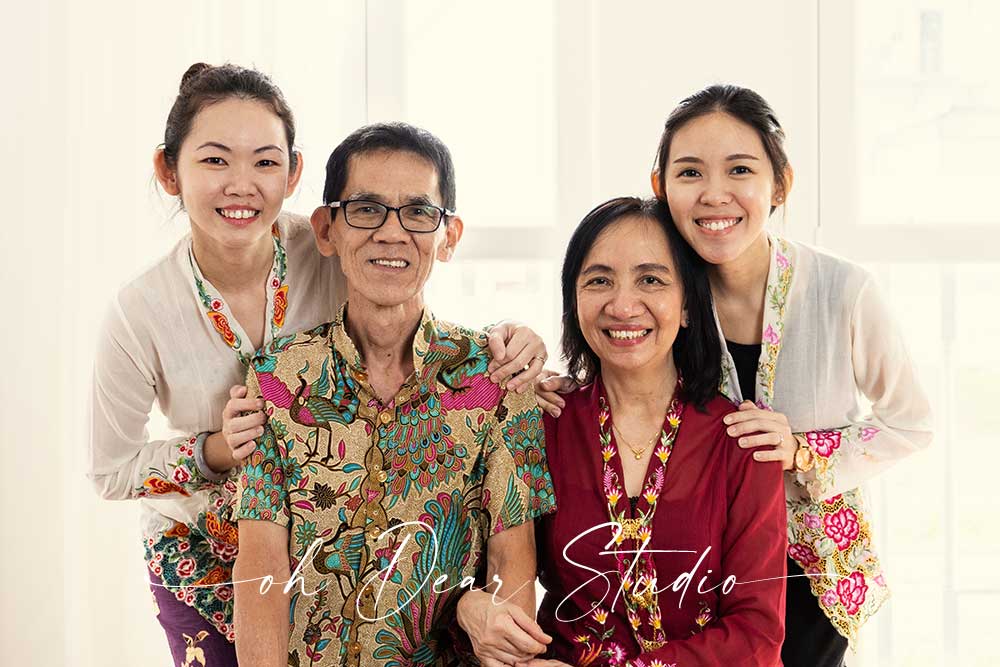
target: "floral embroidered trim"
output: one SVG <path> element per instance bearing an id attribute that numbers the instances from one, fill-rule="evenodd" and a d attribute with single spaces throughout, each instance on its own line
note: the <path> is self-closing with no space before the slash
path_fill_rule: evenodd
<path id="1" fill-rule="evenodd" d="M 812 591 L 834 626 L 853 645 L 864 622 L 878 610 L 889 594 L 878 558 L 871 549 L 871 533 L 860 489 L 856 489 L 821 502 L 788 501 L 789 527 L 789 541 L 788 554 L 809 577 Z"/>
<path id="2" fill-rule="evenodd" d="M 633 573 L 632 564 L 625 553 L 619 553 L 618 548 L 625 540 L 634 540 L 634 551 L 652 540 L 652 521 L 664 483 L 666 470 L 681 423 L 681 414 L 684 407 L 676 389 L 667 410 L 658 445 L 653 453 L 659 462 L 644 482 L 642 496 L 649 508 L 645 511 L 637 508 L 638 518 L 632 518 L 631 504 L 628 500 L 621 482 L 612 466 L 618 448 L 611 445 L 612 433 L 609 423 L 611 416 L 610 406 L 604 396 L 600 396 L 600 407 L 598 417 L 600 451 L 603 464 L 603 487 L 608 506 L 609 517 L 618 527 L 612 529 L 615 556 L 624 594 L 623 599 L 633 635 L 643 651 L 657 650 L 667 643 L 655 586 L 656 572 L 652 557 L 647 553 L 642 553 Z M 643 626 L 649 627 L 649 631 L 642 632 Z M 682 386 L 679 378 L 677 387 Z"/>
<path id="3" fill-rule="evenodd" d="M 233 604 L 232 567 L 236 554 L 235 525 L 221 520 L 210 511 L 200 515 L 196 527 L 177 522 L 157 539 L 150 537 L 145 540 L 147 567 L 160 578 L 165 588 L 179 601 L 193 608 L 230 642 L 236 641 L 233 623 Z"/>
<path id="4" fill-rule="evenodd" d="M 175 462 L 169 464 L 171 470 L 160 470 L 154 467 L 150 469 L 150 474 L 143 480 L 142 485 L 134 488 L 134 495 L 139 498 L 172 494 L 179 494 L 188 498 L 194 492 L 209 488 L 215 488 L 219 481 L 207 479 L 201 472 L 196 461 L 196 446 L 199 436 L 193 435 L 187 439 L 179 442 L 176 450 L 179 456 Z"/>
<path id="5" fill-rule="evenodd" d="M 826 494 L 835 484 L 836 465 L 847 447 L 863 448 L 880 430 L 875 427 L 856 425 L 844 428 L 810 431 L 801 434 L 816 454 L 816 464 L 812 478 L 802 475 L 798 477 L 798 481 L 804 484 L 811 497 L 818 498 Z"/>
<path id="6" fill-rule="evenodd" d="M 769 307 L 765 314 L 766 326 L 762 335 L 763 361 L 758 364 L 757 381 L 760 398 L 757 402 L 759 407 L 772 406 L 776 363 L 780 351 L 785 318 L 785 309 L 793 272 L 793 267 L 787 256 L 789 252 L 787 242 L 783 239 L 774 239 L 777 245 L 775 252 L 773 268 L 777 268 L 777 280 L 773 284 L 769 281 L 766 291 L 767 302 Z"/>
<path id="7" fill-rule="evenodd" d="M 195 286 L 200 300 L 206 311 L 206 316 L 225 343 L 235 350 L 244 367 L 248 367 L 254 350 L 243 349 L 244 343 L 238 334 L 233 331 L 229 318 L 233 315 L 222 297 L 209 290 L 211 286 L 204 277 L 194 258 L 193 248 L 189 246 L 188 254 Z M 288 286 L 285 282 L 287 270 L 287 259 L 277 226 L 275 223 L 272 227 L 272 240 L 274 248 L 274 257 L 267 284 L 269 294 L 268 303 L 271 314 L 271 340 L 276 339 L 283 325 L 288 305 Z"/>

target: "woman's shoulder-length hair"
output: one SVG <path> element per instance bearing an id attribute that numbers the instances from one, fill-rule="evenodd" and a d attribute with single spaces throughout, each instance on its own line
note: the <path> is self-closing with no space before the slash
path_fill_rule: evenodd
<path id="1" fill-rule="evenodd" d="M 682 286 L 688 324 L 679 331 L 672 350 L 675 363 L 682 378 L 681 397 L 701 408 L 717 394 L 721 372 L 721 344 L 714 314 L 706 264 L 687 243 L 676 229 L 667 205 L 662 201 L 632 197 L 618 197 L 596 206 L 580 222 L 569 241 L 563 265 L 561 278 L 563 307 L 561 344 L 569 374 L 583 385 L 592 382 L 600 370 L 600 361 L 584 338 L 579 322 L 576 294 L 576 285 L 584 261 L 600 234 L 611 225 L 626 217 L 643 217 L 659 223 L 666 235 L 670 252 Z"/>

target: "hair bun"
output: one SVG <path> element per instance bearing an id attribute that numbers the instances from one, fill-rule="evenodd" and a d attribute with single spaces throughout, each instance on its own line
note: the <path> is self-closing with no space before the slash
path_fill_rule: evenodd
<path id="1" fill-rule="evenodd" d="M 182 77 L 179 89 L 182 91 L 194 80 L 207 70 L 211 69 L 212 66 L 202 62 L 193 64 L 189 67 Z"/>

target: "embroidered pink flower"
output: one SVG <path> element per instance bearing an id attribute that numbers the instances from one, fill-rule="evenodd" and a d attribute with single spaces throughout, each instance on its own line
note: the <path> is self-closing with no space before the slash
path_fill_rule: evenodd
<path id="1" fill-rule="evenodd" d="M 172 475 L 173 481 L 179 484 L 183 484 L 187 482 L 191 479 L 191 474 L 185 466 L 177 466 L 174 470 Z"/>
<path id="2" fill-rule="evenodd" d="M 835 450 L 839 449 L 841 442 L 841 433 L 838 431 L 810 431 L 805 433 L 805 439 L 817 455 L 824 458 L 829 458 Z"/>
<path id="3" fill-rule="evenodd" d="M 824 607 L 832 607 L 836 605 L 838 601 L 838 597 L 836 593 L 832 590 L 828 590 L 821 596 L 820 600 Z"/>
<path id="4" fill-rule="evenodd" d="M 860 437 L 863 442 L 868 442 L 879 432 L 879 428 L 869 427 L 863 427 L 860 432 Z"/>
<path id="5" fill-rule="evenodd" d="M 860 571 L 855 571 L 849 576 L 838 581 L 837 586 L 837 594 L 841 603 L 844 605 L 848 614 L 852 615 L 856 614 L 860 607 L 864 602 L 868 588 L 863 575 Z"/>
<path id="6" fill-rule="evenodd" d="M 216 598 L 224 602 L 233 599 L 233 588 L 230 586 L 219 586 L 215 588 L 214 593 Z"/>
<path id="7" fill-rule="evenodd" d="M 177 574 L 181 577 L 190 577 L 194 572 L 196 567 L 196 563 L 194 559 L 189 557 L 190 558 L 185 558 L 178 562 L 177 567 Z"/>
<path id="8" fill-rule="evenodd" d="M 223 304 L 220 299 L 215 299 L 211 302 L 211 306 L 212 310 L 218 311 L 222 308 Z"/>
<path id="9" fill-rule="evenodd" d="M 844 551 L 858 537 L 860 530 L 858 518 L 855 512 L 849 508 L 843 508 L 836 513 L 824 515 L 824 533 L 835 542 L 839 550 Z"/>
<path id="10" fill-rule="evenodd" d="M 280 281 L 276 278 L 278 277 L 273 277 L 271 283 L 272 288 L 276 289 L 280 286 Z"/>
<path id="11" fill-rule="evenodd" d="M 874 579 L 875 583 L 879 586 L 884 588 L 887 585 L 885 580 L 883 574 L 878 574 Z"/>
<path id="12" fill-rule="evenodd" d="M 230 562 L 236 559 L 238 551 L 238 546 L 224 543 L 214 540 L 209 540 L 211 552 L 220 560 L 224 562 Z"/>
<path id="13" fill-rule="evenodd" d="M 763 340 L 768 343 L 773 345 L 777 345 L 780 341 L 780 337 L 775 331 L 769 323 L 763 334 Z"/>
<path id="14" fill-rule="evenodd" d="M 812 530 L 817 530 L 821 528 L 822 523 L 820 518 L 818 515 L 810 513 L 805 513 L 802 518 L 805 526 Z"/>
<path id="15" fill-rule="evenodd" d="M 806 566 L 812 565 L 818 562 L 819 558 L 809 546 L 801 544 L 791 544 L 788 549 L 788 555 L 797 562 Z"/>
<path id="16" fill-rule="evenodd" d="M 779 268 L 784 269 L 788 268 L 789 264 L 788 259 L 780 252 L 776 252 L 776 261 Z"/>

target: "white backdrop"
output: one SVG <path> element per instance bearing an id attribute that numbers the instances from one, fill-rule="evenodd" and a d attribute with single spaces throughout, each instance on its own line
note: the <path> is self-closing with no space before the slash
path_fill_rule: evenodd
<path id="1" fill-rule="evenodd" d="M 182 73 L 192 62 L 251 64 L 275 77 L 295 111 L 306 168 L 301 187 L 287 208 L 307 213 L 320 201 L 325 157 L 342 137 L 368 120 L 403 119 L 428 128 L 450 144 L 456 159 L 460 208 L 467 225 L 456 263 L 436 269 L 429 296 L 440 315 L 476 324 L 514 315 L 538 328 L 554 351 L 558 333 L 558 271 L 565 239 L 584 212 L 609 196 L 648 193 L 648 173 L 665 114 L 685 95 L 711 82 L 735 82 L 759 90 L 780 113 L 797 179 L 789 204 L 773 225 L 797 240 L 833 242 L 840 252 L 885 265 L 886 280 L 895 276 L 901 318 L 920 326 L 909 306 L 926 307 L 925 295 L 906 291 L 897 260 L 924 276 L 923 263 L 938 261 L 933 249 L 899 258 L 892 237 L 874 228 L 867 244 L 864 230 L 843 219 L 864 204 L 849 171 L 856 168 L 855 76 L 856 22 L 851 3 L 793 0 L 693 3 L 516 0 L 503 3 L 379 0 L 270 2 L 181 0 L 168 4 L 44 0 L 31 4 L 3 0 L 0 51 L 5 73 L 0 109 L 3 273 L 6 301 L 2 343 L 8 369 L 0 389 L 0 421 L 7 458 L 0 495 L 6 513 L 1 554 L 0 639 L 4 665 L 169 665 L 165 641 L 152 613 L 134 504 L 99 502 L 84 477 L 87 431 L 87 397 L 96 329 L 103 307 L 120 284 L 170 248 L 188 224 L 153 187 L 150 160 Z M 988 541 L 980 561 L 919 561 L 933 584 L 917 580 L 915 558 L 957 551 L 953 514 L 926 530 L 888 534 L 924 487 L 905 485 L 907 477 L 935 486 L 952 440 L 938 440 L 933 453 L 903 464 L 875 489 L 883 510 L 878 525 L 903 581 L 892 606 L 865 633 L 861 657 L 866 665 L 991 664 L 997 653 L 932 612 L 959 600 L 952 575 L 975 574 L 998 550 Z M 955 400 L 946 389 L 955 379 L 937 357 L 939 341 L 915 331 L 918 362 L 939 403 Z M 983 276 L 996 276 L 995 253 L 985 253 L 968 228 L 948 239 L 948 261 L 961 261 L 966 246 Z M 985 608 L 995 608 L 1000 582 L 987 577 L 974 586 Z M 997 389 L 979 380 L 981 404 L 997 403 Z M 980 502 L 977 510 L 988 530 L 995 530 L 995 514 Z M 915 7 L 942 3 L 898 1 L 900 13 Z M 961 334 L 981 327 L 968 318 L 957 325 Z M 972 491 L 956 489 L 949 503 Z M 966 449 L 959 459 L 983 453 Z"/>

